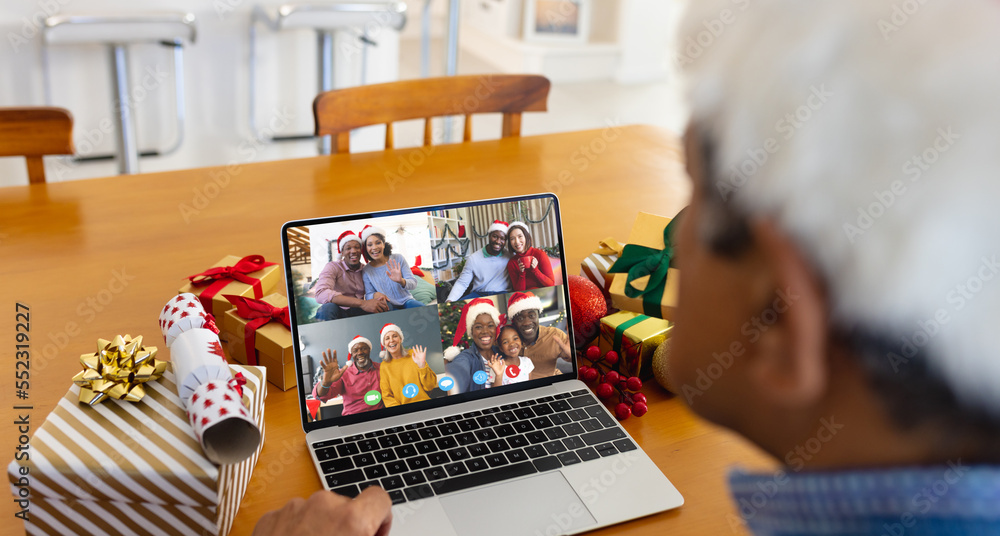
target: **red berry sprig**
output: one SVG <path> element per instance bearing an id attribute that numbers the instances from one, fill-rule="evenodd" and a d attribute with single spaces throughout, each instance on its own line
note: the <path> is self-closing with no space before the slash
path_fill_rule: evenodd
<path id="1" fill-rule="evenodd" d="M 598 346 L 591 346 L 586 349 L 583 356 L 591 362 L 591 366 L 583 365 L 579 367 L 579 379 L 587 383 L 591 383 L 600 380 L 594 391 L 600 399 L 612 399 L 617 391 L 619 403 L 614 406 L 614 413 L 619 420 L 624 420 L 632 415 L 640 417 L 647 413 L 648 409 L 646 396 L 638 391 L 642 388 L 642 380 L 636 376 L 624 377 L 618 372 L 610 369 L 619 362 L 619 355 L 613 350 L 603 354 Z"/>

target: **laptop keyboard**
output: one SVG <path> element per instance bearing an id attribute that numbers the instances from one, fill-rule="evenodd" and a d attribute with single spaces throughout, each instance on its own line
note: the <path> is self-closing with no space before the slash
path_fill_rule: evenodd
<path id="1" fill-rule="evenodd" d="M 376 431 L 347 437 L 312 443 L 328 488 L 339 494 L 354 497 L 368 486 L 379 486 L 388 492 L 394 504 L 398 504 L 589 461 L 638 448 L 588 389 L 576 391 Z"/>

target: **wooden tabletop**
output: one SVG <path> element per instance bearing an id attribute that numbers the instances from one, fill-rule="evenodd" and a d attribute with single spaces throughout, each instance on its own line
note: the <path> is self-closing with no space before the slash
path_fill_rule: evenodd
<path id="1" fill-rule="evenodd" d="M 562 202 L 567 267 L 574 267 L 608 235 L 624 240 L 638 211 L 673 216 L 691 196 L 678 140 L 668 132 L 648 126 L 625 127 L 442 146 L 269 162 L 232 162 L 229 166 L 29 186 L 0 188 L 0 276 L 5 314 L 0 350 L 9 369 L 0 373 L 2 435 L 0 453 L 6 463 L 15 453 L 14 405 L 28 403 L 33 433 L 69 387 L 81 353 L 92 352 L 97 338 L 129 333 L 160 342 L 157 315 L 162 304 L 177 291 L 186 276 L 206 268 L 225 255 L 261 254 L 273 261 L 281 260 L 279 226 L 294 219 L 545 192 L 556 192 Z M 743 533 L 726 516 L 735 512 L 726 492 L 725 473 L 734 463 L 753 468 L 774 468 L 774 461 L 739 437 L 696 418 L 678 401 L 650 382 L 644 389 L 650 402 L 647 416 L 628 419 L 624 425 L 684 496 L 687 503 L 679 509 L 600 531 L 593 534 L 714 534 Z M 295 496 L 305 497 L 322 487 L 305 445 L 295 389 L 283 392 L 271 385 L 266 403 L 266 442 L 231 534 L 250 534 L 259 517 Z M 15 303 L 30 306 L 31 362 L 29 400 L 14 399 Z M 11 520 L 15 509 L 12 501 L 2 501 L 4 518 Z M 21 521 L 3 523 L 4 532 L 21 533 Z"/>

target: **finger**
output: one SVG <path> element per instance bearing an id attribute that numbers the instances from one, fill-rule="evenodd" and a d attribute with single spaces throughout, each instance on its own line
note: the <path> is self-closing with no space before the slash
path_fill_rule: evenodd
<path id="1" fill-rule="evenodd" d="M 349 513 L 345 520 L 350 534 L 374 534 L 391 521 L 391 512 L 392 502 L 388 495 L 382 488 L 375 486 L 370 486 L 363 491 L 346 507 Z"/>

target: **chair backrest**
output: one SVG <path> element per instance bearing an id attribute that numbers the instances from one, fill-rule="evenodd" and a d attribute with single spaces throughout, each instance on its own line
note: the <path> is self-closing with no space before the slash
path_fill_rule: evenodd
<path id="1" fill-rule="evenodd" d="M 360 86 L 324 92 L 317 96 L 313 104 L 316 136 L 334 135 L 335 141 L 332 145 L 335 153 L 345 153 L 350 151 L 350 131 L 356 128 L 386 123 L 385 149 L 393 149 L 393 135 L 392 122 L 413 119 L 425 119 L 423 144 L 428 147 L 432 142 L 431 117 L 465 115 L 464 141 L 471 141 L 471 115 L 478 113 L 503 113 L 502 137 L 520 136 L 521 112 L 546 111 L 550 82 L 546 77 L 535 75 L 497 75 L 493 74 L 429 78 Z"/>
<path id="2" fill-rule="evenodd" d="M 42 155 L 56 155 L 73 154 L 74 150 L 72 139 L 73 118 L 70 112 L 62 108 L 46 107 L 17 107 L 13 108 L 0 108 L 0 156 L 25 156 L 27 163 L 29 182 L 33 184 L 46 182 Z"/>

